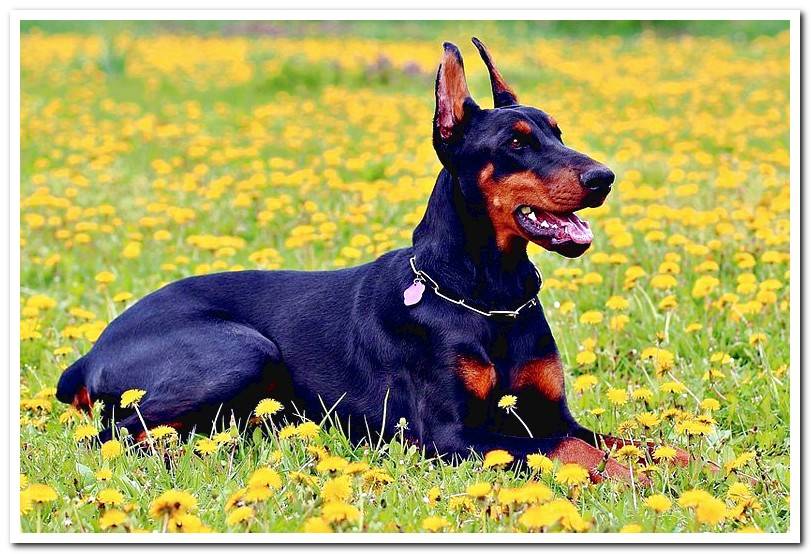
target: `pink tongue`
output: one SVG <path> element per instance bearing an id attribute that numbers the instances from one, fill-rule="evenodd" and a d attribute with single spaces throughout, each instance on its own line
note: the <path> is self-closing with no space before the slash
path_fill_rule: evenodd
<path id="1" fill-rule="evenodd" d="M 580 244 L 590 244 L 594 238 L 588 224 L 573 213 L 563 216 L 547 213 L 546 218 L 564 227 L 562 234 L 573 242 Z"/>

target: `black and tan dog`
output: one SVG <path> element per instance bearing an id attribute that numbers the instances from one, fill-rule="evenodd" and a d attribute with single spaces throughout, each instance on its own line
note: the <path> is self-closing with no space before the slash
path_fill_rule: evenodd
<path id="1" fill-rule="evenodd" d="M 491 75 L 495 109 L 483 109 L 470 97 L 459 50 L 447 42 L 437 76 L 433 142 L 443 166 L 411 247 L 390 252 L 365 265 L 333 272 L 242 271 L 187 278 L 169 285 L 140 300 L 109 325 L 90 352 L 67 369 L 59 381 L 58 399 L 84 407 L 97 400 L 104 401 L 105 439 L 122 426 L 137 434 L 144 430 L 137 414 L 117 407 L 122 392 L 136 388 L 148 391 L 139 409 L 148 426 L 171 425 L 184 431 L 208 429 L 218 416 L 246 421 L 259 398 L 271 396 L 315 419 L 332 405 L 353 440 L 380 432 L 389 437 L 400 417 L 408 420 L 410 439 L 435 453 L 464 455 L 504 448 L 519 458 L 538 451 L 566 462 L 577 462 L 596 473 L 624 478 L 629 470 L 605 456 L 602 446 L 612 447 L 619 439 L 593 433 L 576 423 L 566 405 L 562 363 L 537 295 L 541 279 L 525 253 L 529 241 L 568 257 L 580 256 L 592 243 L 591 229 L 574 212 L 603 204 L 615 177 L 607 167 L 564 145 L 557 122 L 543 111 L 520 104 L 481 43 L 474 39 Z M 532 434 L 496 405 L 505 394 L 517 395 L 520 413 Z"/>

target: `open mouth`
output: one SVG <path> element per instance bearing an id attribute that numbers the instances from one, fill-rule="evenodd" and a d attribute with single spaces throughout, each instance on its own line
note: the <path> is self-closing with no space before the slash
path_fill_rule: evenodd
<path id="1" fill-rule="evenodd" d="M 549 250 L 571 258 L 580 256 L 588 249 L 593 239 L 592 233 L 588 224 L 572 212 L 559 214 L 555 214 L 526 205 L 522 205 L 515 212 L 514 216 L 519 226 L 527 235 L 530 240 Z"/>

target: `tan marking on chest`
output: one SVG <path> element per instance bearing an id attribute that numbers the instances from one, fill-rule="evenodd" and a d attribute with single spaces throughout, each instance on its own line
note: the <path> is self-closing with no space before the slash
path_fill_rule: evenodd
<path id="1" fill-rule="evenodd" d="M 564 380 L 562 363 L 558 355 L 554 353 L 547 356 L 530 361 L 521 366 L 515 374 L 512 385 L 516 389 L 534 389 L 544 397 L 554 401 L 560 400 L 564 394 Z"/>
<path id="2" fill-rule="evenodd" d="M 461 380 L 465 388 L 476 397 L 483 400 L 487 397 L 494 387 L 496 383 L 496 373 L 494 365 L 468 356 L 460 356 L 457 361 L 456 374 Z"/>

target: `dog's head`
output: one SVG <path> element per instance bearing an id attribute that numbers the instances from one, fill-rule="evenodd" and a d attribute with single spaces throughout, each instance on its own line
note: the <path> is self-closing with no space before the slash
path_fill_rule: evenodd
<path id="1" fill-rule="evenodd" d="M 551 116 L 538 109 L 520 104 L 516 95 L 504 80 L 483 44 L 474 38 L 474 42 L 489 70 L 494 100 L 494 109 L 482 109 L 473 101 L 467 86 L 461 54 L 455 45 L 445 42 L 443 58 L 436 79 L 436 104 L 433 133 L 434 146 L 441 162 L 460 181 L 465 202 L 473 211 L 478 210 L 490 219 L 498 248 L 507 252 L 518 244 L 530 241 L 568 257 L 579 257 L 591 244 L 592 234 L 588 224 L 574 214 L 577 210 L 601 205 L 610 191 L 615 176 L 610 169 L 587 156 L 564 145 L 558 124 Z"/>

